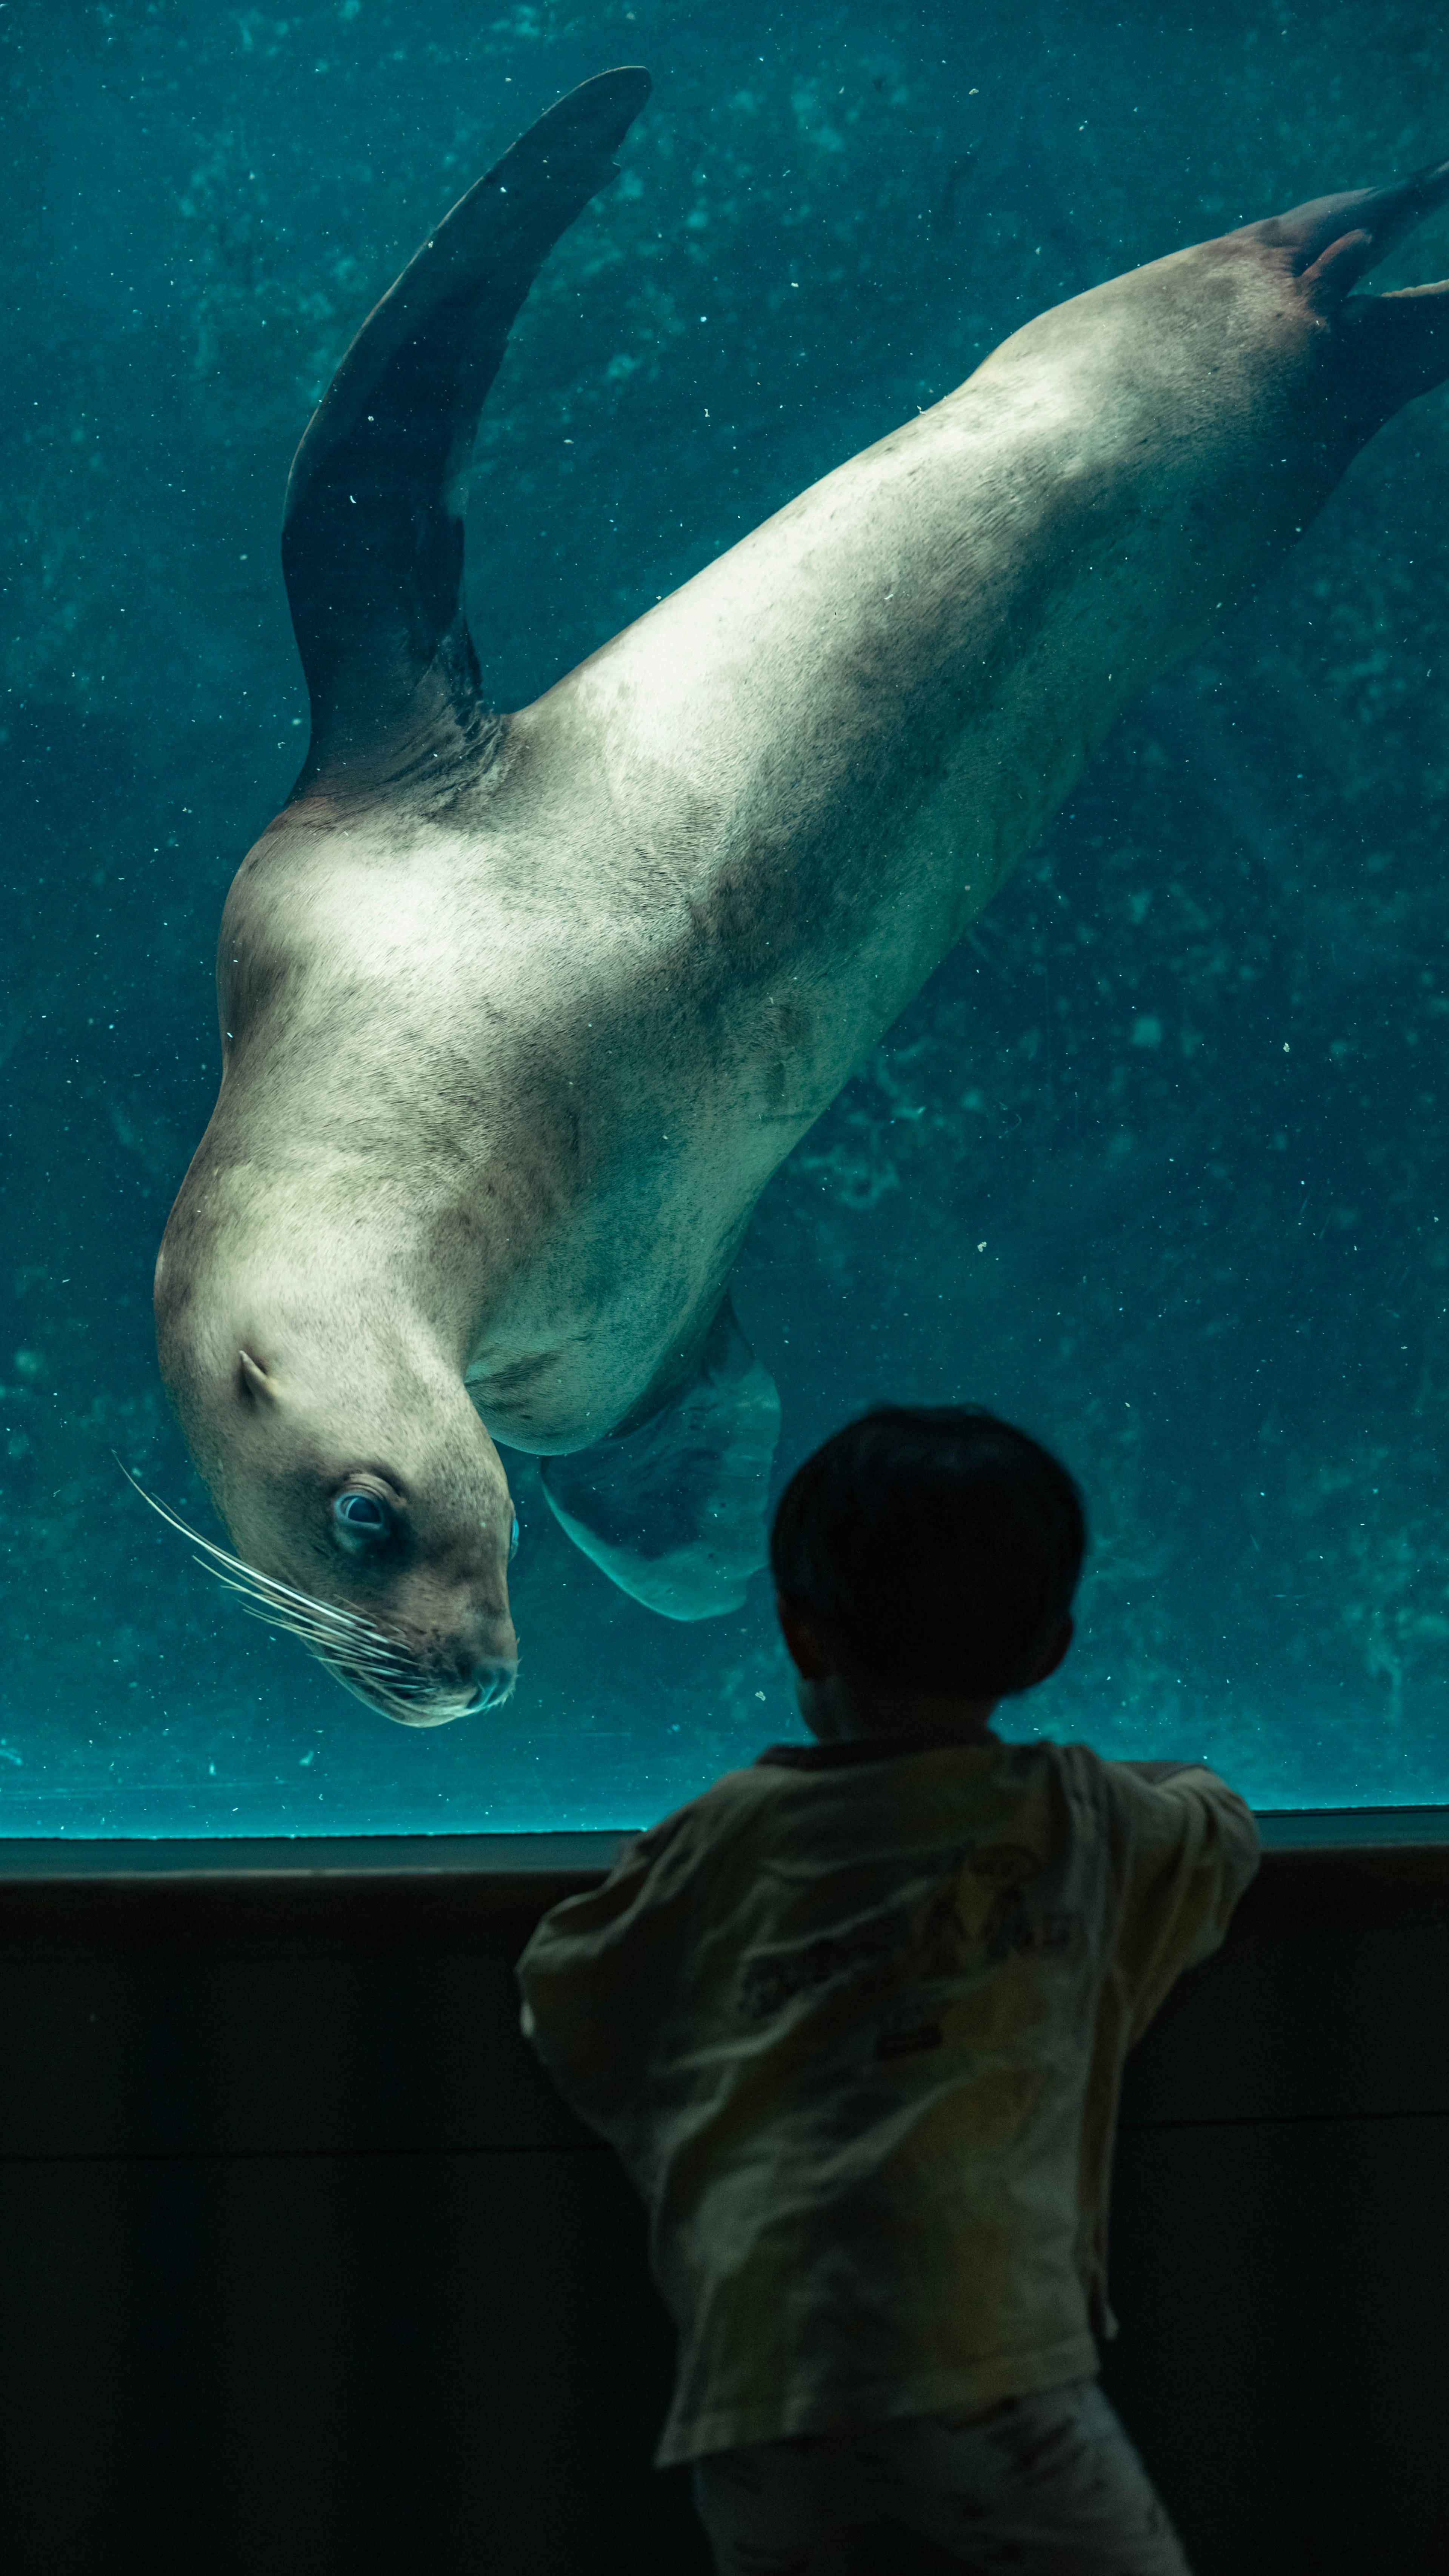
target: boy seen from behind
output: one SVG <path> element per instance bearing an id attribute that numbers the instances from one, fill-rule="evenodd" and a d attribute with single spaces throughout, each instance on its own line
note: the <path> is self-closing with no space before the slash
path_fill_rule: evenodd
<path id="1" fill-rule="evenodd" d="M 1044 1681 L 1066 1654 L 1086 1536 L 1080 1496 L 1062 1465 L 1022 1432 L 980 1410 L 892 1408 L 847 1426 L 802 1466 L 782 1497 L 771 1542 L 779 1615 L 812 1743 L 776 1745 L 625 1847 L 606 1882 L 545 1917 L 520 1962 L 525 2029 L 573 2108 L 617 2150 L 649 2209 L 652 2265 L 679 2332 L 678 2378 L 657 2461 L 688 2462 L 720 2576 L 842 2576 L 866 2530 L 904 2524 L 978 2576 L 1188 2576 L 1180 2543 L 1098 2381 L 1097 2339 L 1116 2333 L 1106 2291 L 1106 2207 L 1123 2062 L 1181 1973 L 1216 1950 L 1259 1861 L 1257 1832 L 1245 1802 L 1204 1765 L 1106 1762 L 1084 1745 L 1006 1744 L 989 1727 L 998 1700 Z"/>

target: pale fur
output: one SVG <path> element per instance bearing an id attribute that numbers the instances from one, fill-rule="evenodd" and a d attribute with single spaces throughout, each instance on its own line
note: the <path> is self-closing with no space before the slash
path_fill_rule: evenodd
<path id="1" fill-rule="evenodd" d="M 280 817 L 247 858 L 228 899 L 220 951 L 225 1081 L 157 1273 L 163 1355 L 187 1428 L 235 1531 L 246 1519 L 250 1452 L 228 1412 L 237 1346 L 270 1344 L 277 1381 L 299 1371 L 342 1444 L 384 1432 L 438 1456 L 462 1454 L 461 1380 L 492 1437 L 533 1453 L 573 1452 L 648 1417 L 689 1370 L 765 1181 L 1038 837 L 1123 706 L 1224 622 L 1316 510 L 1365 432 L 1319 418 L 1320 321 L 1281 251 L 1246 233 L 1184 251 L 1075 299 L 1017 332 L 957 391 L 813 487 L 509 721 L 493 763 L 450 802 L 346 803 L 325 784 Z M 502 1512 L 501 1468 L 470 1465 Z"/>

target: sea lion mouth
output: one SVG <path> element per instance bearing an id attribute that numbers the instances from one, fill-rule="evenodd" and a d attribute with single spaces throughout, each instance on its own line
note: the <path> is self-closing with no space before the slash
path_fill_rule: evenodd
<path id="1" fill-rule="evenodd" d="M 469 1685 L 424 1680 L 415 1691 L 380 1688 L 357 1679 L 329 1656 L 322 1656 L 338 1680 L 356 1697 L 393 1721 L 412 1728 L 434 1728 L 499 1707 L 511 1696 L 517 1677 L 516 1666 L 499 1665 L 488 1670 Z"/>

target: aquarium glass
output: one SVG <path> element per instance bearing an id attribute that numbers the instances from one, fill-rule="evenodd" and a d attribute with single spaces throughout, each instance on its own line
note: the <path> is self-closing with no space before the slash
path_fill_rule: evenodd
<path id="1" fill-rule="evenodd" d="M 836 463 L 942 396 L 1030 314 L 1164 252 L 1317 194 L 1385 179 L 1449 150 L 1438 25 L 1410 6 L 1115 8 L 534 0 L 311 0 L 220 8 L 197 0 L 16 0 L 0 17 L 12 240 L 5 382 L 4 1155 L 0 1229 L 0 1530 L 5 1575 L 0 1837 L 391 1833 L 625 1825 L 651 1818 L 799 1724 L 762 1576 L 739 1614 L 677 1625 L 639 1608 L 575 1551 L 544 1505 L 534 1462 L 510 1452 L 522 1534 L 513 1578 L 522 1678 L 504 1709 L 418 1734 L 358 1707 L 290 1640 L 251 1623 L 122 1479 L 122 1464 L 202 1530 L 219 1534 L 159 1388 L 149 1302 L 155 1244 L 216 1092 L 213 943 L 228 879 L 296 776 L 307 726 L 277 547 L 289 457 L 350 336 L 431 223 L 554 97 L 614 62 L 646 62 L 656 93 L 621 151 L 623 177 L 566 234 L 524 310 L 483 418 L 468 530 L 471 616 L 491 702 L 517 707 Z M 1002 1713 L 1006 1734 L 1089 1741 L 1109 1755 L 1206 1757 L 1265 1809 L 1449 1799 L 1449 1522 L 1444 1511 L 1449 1204 L 1440 1187 L 1449 1051 L 1444 825 L 1449 788 L 1449 392 L 1393 419 L 1252 606 L 1121 722 L 1044 840 L 767 1188 L 737 1263 L 737 1308 L 782 1397 L 781 1478 L 839 1421 L 877 1398 L 985 1401 L 1053 1443 L 1085 1486 L 1095 1538 L 1076 1648 L 1056 1680 Z M 1449 271 L 1442 217 L 1395 253 L 1376 286 Z"/>

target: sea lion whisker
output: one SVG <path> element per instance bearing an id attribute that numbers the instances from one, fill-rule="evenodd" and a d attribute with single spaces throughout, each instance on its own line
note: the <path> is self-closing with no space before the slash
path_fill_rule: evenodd
<path id="1" fill-rule="evenodd" d="M 218 1548 L 210 1547 L 207 1556 L 194 1560 L 221 1581 L 232 1581 L 236 1588 L 245 1588 L 258 1596 L 273 1600 L 284 1606 L 297 1606 L 311 1615 L 323 1616 L 339 1624 L 350 1626 L 356 1621 L 356 1614 L 328 1603 L 266 1574 Z"/>
<path id="2" fill-rule="evenodd" d="M 117 1456 L 123 1475 L 141 1497 L 169 1525 L 205 1552 L 205 1556 L 227 1566 L 256 1586 L 264 1586 L 280 1593 L 290 1592 L 293 1588 L 249 1565 L 232 1552 L 198 1532 L 179 1515 L 147 1490 Z M 297 1600 L 305 1600 L 310 1597 L 296 1592 Z"/>
<path id="3" fill-rule="evenodd" d="M 163 1520 L 193 1544 L 195 1562 L 237 1600 L 245 1614 L 297 1640 L 325 1666 L 335 1680 L 366 1705 L 403 1722 L 416 1722 L 418 1712 L 431 1709 L 438 1717 L 465 1715 L 488 1702 L 479 1686 L 453 1682 L 428 1667 L 413 1649 L 357 1612 L 322 1600 L 261 1571 L 218 1543 L 207 1539 L 147 1490 L 118 1457 L 128 1482 Z"/>
<path id="4" fill-rule="evenodd" d="M 117 1462 L 130 1484 L 160 1517 L 203 1552 L 193 1560 L 242 1602 L 244 1608 L 267 1623 L 286 1629 L 320 1652 L 325 1644 L 333 1653 L 370 1654 L 387 1660 L 393 1670 L 408 1671 L 408 1649 L 354 1611 L 327 1602 L 267 1574 L 196 1531 L 183 1518 L 147 1490 L 118 1457 Z"/>
<path id="5" fill-rule="evenodd" d="M 351 1662 L 368 1662 L 379 1669 L 400 1667 L 407 1650 L 393 1645 L 382 1632 L 345 1614 L 336 1622 L 271 1601 L 265 1594 L 258 1594 L 198 1559 L 199 1563 L 239 1600 L 247 1614 L 297 1637 L 320 1653 L 344 1657 Z M 330 1605 L 318 1604 L 318 1611 L 325 1613 Z"/>
<path id="6" fill-rule="evenodd" d="M 227 1579 L 224 1575 L 217 1574 L 216 1579 L 237 1598 L 244 1610 L 265 1623 L 309 1639 L 326 1633 L 317 1621 L 305 1619 Z"/>
<path id="7" fill-rule="evenodd" d="M 293 1615 L 218 1574 L 217 1579 L 238 1598 L 244 1612 L 278 1631 L 295 1637 L 340 1680 L 366 1697 L 369 1690 L 377 1697 L 411 1702 L 427 1697 L 427 1682 L 409 1662 L 406 1649 L 392 1644 L 383 1634 L 360 1621 L 356 1623 L 360 1632 L 355 1639 L 342 1637 L 318 1622 Z"/>
<path id="8" fill-rule="evenodd" d="M 250 1600 L 266 1605 L 266 1614 L 280 1618 L 296 1614 L 315 1624 L 325 1623 L 346 1635 L 373 1637 L 383 1634 L 352 1612 L 263 1577 L 255 1578 L 255 1570 L 239 1566 L 236 1574 L 224 1563 L 219 1566 L 200 1556 L 193 1560 L 226 1588 Z"/>
<path id="9" fill-rule="evenodd" d="M 197 1557 L 194 1561 L 242 1601 L 243 1605 L 271 1624 L 287 1628 L 311 1641 L 327 1642 L 337 1650 L 350 1652 L 378 1643 L 387 1648 L 391 1643 L 384 1634 L 354 1614 L 286 1585 L 236 1578 L 227 1567 Z M 254 1569 L 240 1568 L 243 1577 L 252 1576 Z"/>

